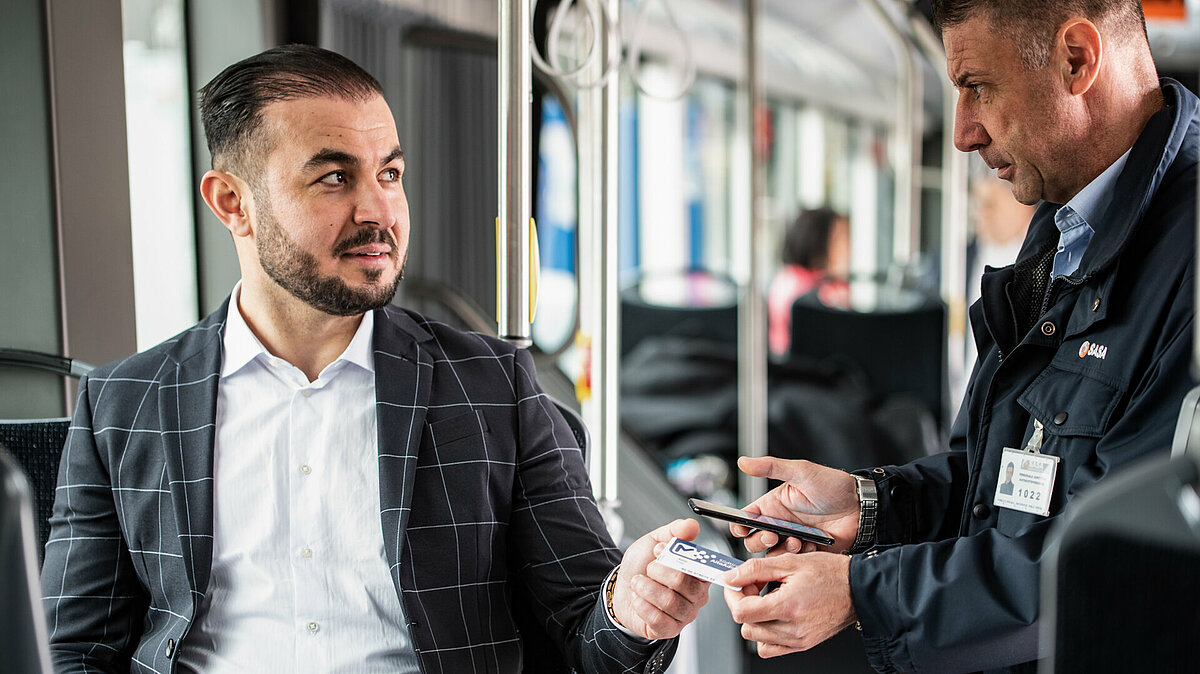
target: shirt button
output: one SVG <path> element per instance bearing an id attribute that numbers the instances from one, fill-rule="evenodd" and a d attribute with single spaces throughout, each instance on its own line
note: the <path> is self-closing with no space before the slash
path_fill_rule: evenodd
<path id="1" fill-rule="evenodd" d="M 320 626 L 316 621 L 312 621 L 307 624 L 307 629 L 309 632 L 314 634 L 318 632 L 320 628 Z"/>
<path id="2" fill-rule="evenodd" d="M 313 552 L 311 548 L 306 547 L 301 549 L 300 553 L 303 558 L 310 558 L 313 556 Z"/>
<path id="3" fill-rule="evenodd" d="M 306 398 L 310 398 L 312 395 L 312 389 L 304 389 L 301 391 L 301 395 Z"/>
<path id="4" fill-rule="evenodd" d="M 985 519 L 990 515 L 990 510 L 986 504 L 978 503 L 973 507 L 972 512 L 977 519 Z"/>
<path id="5" fill-rule="evenodd" d="M 1053 417 L 1053 421 L 1056 425 L 1060 425 L 1064 424 L 1067 420 L 1069 416 L 1066 411 L 1061 411 Z"/>
<path id="6" fill-rule="evenodd" d="M 1044 335 L 1049 337 L 1054 335 L 1056 331 L 1056 327 L 1053 322 L 1049 321 L 1045 321 L 1041 326 L 1041 331 Z"/>
<path id="7" fill-rule="evenodd" d="M 307 475 L 311 474 L 312 470 L 308 464 L 302 464 L 299 469 L 302 474 Z"/>

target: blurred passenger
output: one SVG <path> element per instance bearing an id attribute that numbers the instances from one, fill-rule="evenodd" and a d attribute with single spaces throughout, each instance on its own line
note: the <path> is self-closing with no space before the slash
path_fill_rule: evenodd
<path id="1" fill-rule="evenodd" d="M 987 272 L 971 320 L 980 355 L 946 451 L 902 465 L 883 465 L 850 474 L 808 462 L 741 458 L 742 471 L 784 483 L 745 509 L 820 527 L 836 539 L 823 552 L 792 538 L 774 549 L 779 537 L 734 526 L 751 552 L 773 550 L 727 573 L 725 598 L 743 636 L 767 657 L 808 649 L 857 622 L 871 665 L 881 672 L 1035 671 L 1039 654 L 1041 567 L 1047 536 L 1080 494 L 1139 460 L 1169 452 L 1181 402 L 1192 386 L 1197 161 L 1200 99 L 1172 79 L 1158 79 L 1139 0 L 933 0 L 934 17 L 946 48 L 948 76 L 958 89 L 954 143 L 961 152 L 977 152 L 1025 205 L 1040 202 L 1015 265 Z M 1014 463 L 1014 494 L 1001 492 L 1009 463 Z M 1153 621 L 1153 614 L 1120 618 Z M 769 582 L 779 588 L 760 597 Z"/>
<path id="2" fill-rule="evenodd" d="M 1027 232 L 1030 221 L 1036 209 L 1035 205 L 1023 204 L 1015 199 L 1009 186 L 989 172 L 973 182 L 971 190 L 973 221 L 975 236 L 968 250 L 967 307 L 980 299 L 981 281 L 986 267 L 1003 267 L 1013 264 L 1016 260 Z M 968 317 L 964 372 L 968 373 L 972 370 L 977 353 L 977 348 L 970 329 Z"/>
<path id="3" fill-rule="evenodd" d="M 406 165 L 393 117 L 377 81 L 344 57 L 315 47 L 287 46 L 268 50 L 229 67 L 201 89 L 201 112 L 214 166 L 200 181 L 204 201 L 233 235 L 242 276 L 227 302 L 197 326 L 148 351 L 99 368 L 81 381 L 78 403 L 65 451 L 42 578 L 57 671 L 258 672 L 519 672 L 525 664 L 513 604 L 523 603 L 541 626 L 572 668 L 589 672 L 661 671 L 675 650 L 675 638 L 708 598 L 708 584 L 654 563 L 656 545 L 698 535 L 697 522 L 680 519 L 637 540 L 621 558 L 597 509 L 579 448 L 563 417 L 540 389 L 530 354 L 493 338 L 459 331 L 390 304 L 407 259 L 410 220 L 402 176 Z"/>
<path id="4" fill-rule="evenodd" d="M 849 297 L 847 280 L 849 270 L 850 236 L 848 218 L 828 208 L 803 210 L 785 233 L 781 254 L 783 265 L 772 281 L 768 293 L 769 345 L 772 352 L 781 355 L 787 353 L 791 339 L 792 306 L 797 298 L 815 291 L 821 302 L 829 306 L 839 307 L 848 305 Z"/>
<path id="5" fill-rule="evenodd" d="M 972 304 L 980 298 L 980 283 L 985 267 L 1001 267 L 1013 264 L 1016 260 L 1036 206 L 1021 203 L 1014 198 L 1011 187 L 990 173 L 972 182 L 971 191 L 974 237 L 968 251 L 967 304 Z"/>

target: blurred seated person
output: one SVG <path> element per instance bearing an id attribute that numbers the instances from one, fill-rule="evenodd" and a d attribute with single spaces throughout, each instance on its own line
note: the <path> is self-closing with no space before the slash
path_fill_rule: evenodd
<path id="1" fill-rule="evenodd" d="M 769 344 L 772 353 L 779 355 L 785 354 L 790 346 L 792 305 L 796 299 L 815 290 L 821 302 L 829 306 L 843 307 L 848 305 L 849 292 L 846 278 L 848 274 L 850 246 L 848 217 L 827 208 L 803 210 L 785 233 L 781 255 L 783 265 L 772 281 L 768 294 Z"/>

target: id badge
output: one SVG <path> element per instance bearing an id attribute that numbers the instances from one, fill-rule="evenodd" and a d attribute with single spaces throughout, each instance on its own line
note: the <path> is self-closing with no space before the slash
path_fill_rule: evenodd
<path id="1" fill-rule="evenodd" d="M 1048 517 L 1059 457 L 1023 450 L 1004 448 L 994 502 L 994 506 L 1006 508 Z"/>

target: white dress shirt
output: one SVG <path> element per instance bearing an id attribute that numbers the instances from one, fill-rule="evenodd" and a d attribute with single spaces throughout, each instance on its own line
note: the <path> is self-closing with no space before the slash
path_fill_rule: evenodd
<path id="1" fill-rule="evenodd" d="M 216 414 L 213 563 L 207 593 L 199 603 L 194 624 L 180 648 L 180 670 L 207 674 L 277 672 L 419 672 L 417 660 L 384 552 L 380 510 L 371 312 L 366 313 L 347 350 L 311 383 L 300 369 L 268 353 L 250 330 L 237 307 L 240 285 L 233 291 L 225 332 Z"/>

